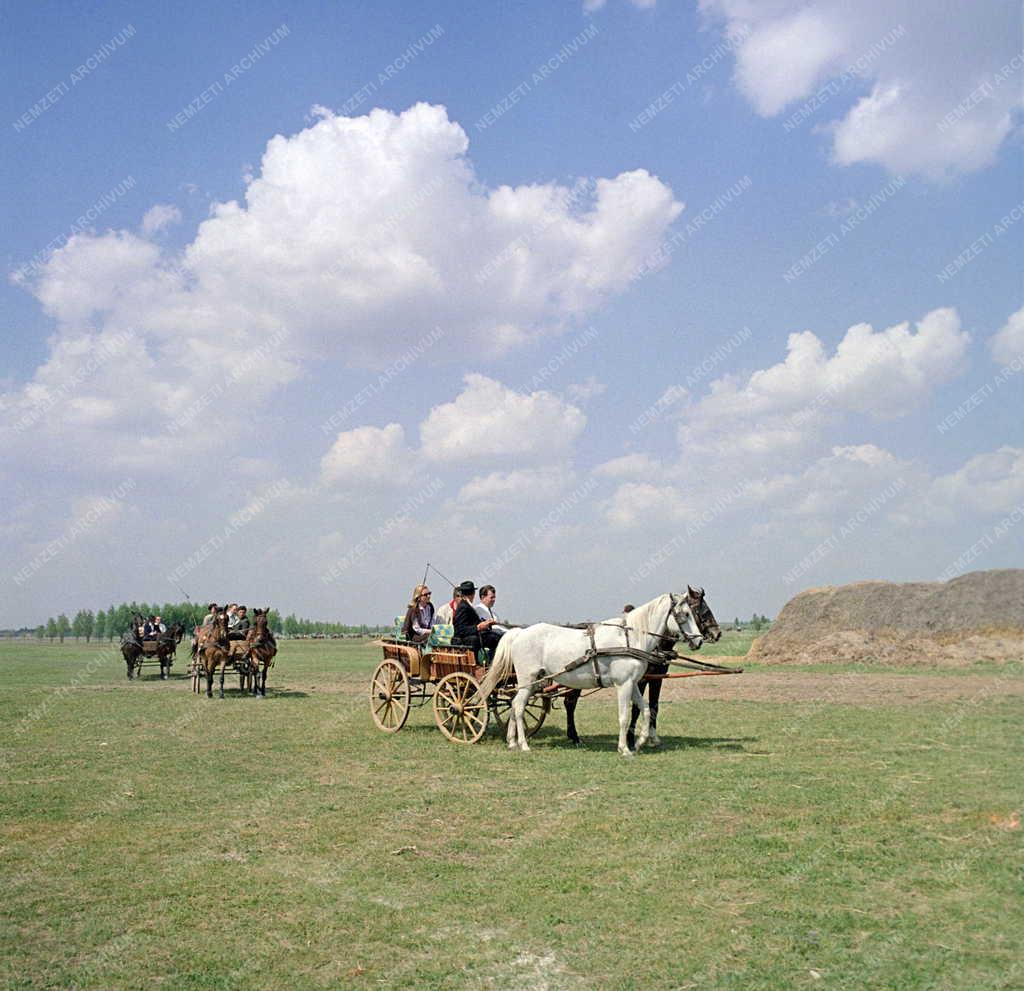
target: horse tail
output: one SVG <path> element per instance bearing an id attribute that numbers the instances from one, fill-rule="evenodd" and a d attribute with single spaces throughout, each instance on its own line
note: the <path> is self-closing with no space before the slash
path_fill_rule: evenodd
<path id="1" fill-rule="evenodd" d="M 519 627 L 508 631 L 502 636 L 495 651 L 494 658 L 480 686 L 479 695 L 483 698 L 490 696 L 497 686 L 507 680 L 514 670 L 514 663 L 511 656 L 511 652 L 514 641 L 522 631 Z"/>

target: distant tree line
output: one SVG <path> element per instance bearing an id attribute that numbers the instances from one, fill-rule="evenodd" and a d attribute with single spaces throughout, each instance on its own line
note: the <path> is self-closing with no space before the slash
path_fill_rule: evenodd
<path id="1" fill-rule="evenodd" d="M 733 627 L 737 629 L 747 628 L 757 631 L 771 625 L 771 619 L 764 615 L 760 615 L 755 612 L 749 621 L 741 621 L 738 617 L 734 618 Z"/>
<path id="2" fill-rule="evenodd" d="M 89 642 L 93 639 L 114 641 L 130 628 L 134 614 L 140 614 L 145 618 L 158 614 L 168 628 L 180 622 L 188 633 L 194 625 L 201 622 L 206 610 L 203 606 L 198 607 L 186 602 L 179 603 L 124 603 L 94 612 L 90 610 L 79 610 L 70 621 L 64 612 L 35 628 L 35 636 L 39 639 L 59 640 L 62 644 L 68 635 Z M 364 624 L 358 625 L 319 621 L 298 617 L 293 614 L 283 617 L 276 609 L 269 609 L 269 624 L 275 633 L 291 636 L 369 635 L 381 633 L 385 628 Z M 250 620 L 253 611 L 249 608 Z"/>

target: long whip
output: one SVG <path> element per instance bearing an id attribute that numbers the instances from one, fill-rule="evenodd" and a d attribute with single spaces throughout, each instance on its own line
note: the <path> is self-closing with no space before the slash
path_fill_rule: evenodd
<path id="1" fill-rule="evenodd" d="M 427 569 L 433 571 L 453 588 L 457 587 L 457 583 L 455 583 L 445 575 L 439 571 L 436 567 L 429 562 L 427 562 Z M 424 582 L 426 579 L 426 570 L 425 572 Z"/>
<path id="2" fill-rule="evenodd" d="M 184 596 L 189 605 L 193 625 L 193 629 L 198 625 L 196 622 L 196 616 L 193 602 L 186 591 L 173 579 L 168 579 Z"/>

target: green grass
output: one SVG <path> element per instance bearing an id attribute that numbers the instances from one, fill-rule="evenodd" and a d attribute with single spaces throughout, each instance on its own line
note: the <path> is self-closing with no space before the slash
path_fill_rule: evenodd
<path id="1" fill-rule="evenodd" d="M 760 635 L 751 630 L 743 630 L 739 631 L 725 630 L 717 643 L 704 643 L 699 650 L 699 656 L 745 656 L 755 638 Z M 685 644 L 681 643 L 678 648 L 680 653 L 687 653 Z"/>
<path id="2" fill-rule="evenodd" d="M 533 741 L 533 754 L 512 755 L 491 735 L 474 747 L 451 745 L 434 727 L 430 709 L 414 710 L 404 731 L 389 737 L 371 728 L 364 692 L 378 649 L 349 641 L 284 643 L 267 700 L 196 698 L 182 677 L 126 682 L 122 663 L 96 647 L 7 644 L 0 647 L 0 865 L 0 986 L 7 988 L 593 988 L 598 989 L 1011 988 L 1022 984 L 1021 811 L 1021 701 L 989 692 L 942 704 L 878 705 L 694 702 L 663 707 L 664 749 L 627 761 L 614 754 L 615 717 L 610 692 L 584 700 L 577 715 L 586 748 L 568 748 L 560 711 Z"/>

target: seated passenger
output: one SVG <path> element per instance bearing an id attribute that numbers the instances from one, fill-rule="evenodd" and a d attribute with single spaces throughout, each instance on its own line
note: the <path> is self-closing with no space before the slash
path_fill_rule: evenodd
<path id="1" fill-rule="evenodd" d="M 246 607 L 243 605 L 238 607 L 237 612 L 237 622 L 233 629 L 229 629 L 228 639 L 232 641 L 239 640 L 245 640 L 250 627 L 250 623 L 246 615 Z"/>
<path id="2" fill-rule="evenodd" d="M 209 627 L 214 624 L 218 610 L 218 606 L 216 602 L 211 602 L 208 607 L 208 613 L 203 617 L 202 627 Z"/>
<path id="3" fill-rule="evenodd" d="M 479 591 L 479 599 L 475 608 L 481 620 L 494 620 L 493 632 L 500 634 L 506 633 L 509 628 L 501 624 L 493 609 L 496 598 L 496 591 L 494 586 L 489 584 L 481 587 Z"/>
<path id="4" fill-rule="evenodd" d="M 403 639 L 419 644 L 424 644 L 429 640 L 434 619 L 434 608 L 431 602 L 432 594 L 427 586 L 421 584 L 414 587 L 411 603 L 409 603 L 401 631 Z"/>
<path id="5" fill-rule="evenodd" d="M 471 647 L 475 650 L 485 647 L 494 650 L 503 634 L 494 630 L 495 620 L 491 619 L 481 620 L 472 602 L 476 591 L 475 584 L 468 580 L 461 583 L 460 590 L 462 597 L 453 619 L 454 629 L 452 644 Z"/>
<path id="6" fill-rule="evenodd" d="M 454 614 L 458 604 L 461 599 L 461 593 L 457 586 L 453 591 L 453 597 L 451 601 L 444 604 L 437 610 L 434 620 L 435 624 L 452 624 L 454 620 Z"/>
<path id="7" fill-rule="evenodd" d="M 154 615 L 150 615 L 148 619 L 144 624 L 142 634 L 144 639 L 153 639 L 159 631 L 156 625 L 156 618 Z"/>

